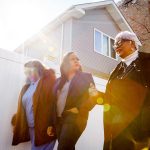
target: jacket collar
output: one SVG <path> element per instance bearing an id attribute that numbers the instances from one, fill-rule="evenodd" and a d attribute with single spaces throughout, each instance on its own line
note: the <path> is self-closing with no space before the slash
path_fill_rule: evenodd
<path id="1" fill-rule="evenodd" d="M 139 58 L 142 59 L 150 59 L 150 53 L 140 52 L 139 53 Z"/>

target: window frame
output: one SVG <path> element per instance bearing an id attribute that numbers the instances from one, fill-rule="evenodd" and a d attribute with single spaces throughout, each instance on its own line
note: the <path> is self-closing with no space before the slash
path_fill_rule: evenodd
<path id="1" fill-rule="evenodd" d="M 96 28 L 94 28 L 94 44 L 93 42 L 94 46 L 94 52 L 95 52 L 102 55 L 106 57 L 108 57 L 117 61 L 118 61 L 117 55 L 116 54 L 116 58 L 111 57 L 111 44 L 110 46 L 111 39 L 114 40 L 114 38 L 110 36 Z M 101 44 L 101 49 L 103 49 L 103 35 L 108 37 L 108 48 L 109 50 L 108 51 L 109 55 L 106 55 L 102 53 L 97 50 L 96 51 L 95 44 L 95 40 L 96 42 L 95 36 L 95 32 L 97 32 L 101 33 L 101 40 L 102 46 Z"/>

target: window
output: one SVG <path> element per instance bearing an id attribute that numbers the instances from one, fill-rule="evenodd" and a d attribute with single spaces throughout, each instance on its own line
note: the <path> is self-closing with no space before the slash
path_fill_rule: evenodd
<path id="1" fill-rule="evenodd" d="M 103 54 L 107 56 L 109 56 L 109 40 L 107 36 L 105 35 L 103 35 L 103 50 L 102 54 Z"/>
<path id="2" fill-rule="evenodd" d="M 113 47 L 114 43 L 114 40 L 112 39 L 110 39 L 110 48 L 111 56 L 112 58 L 116 58 L 116 53 Z"/>
<path id="3" fill-rule="evenodd" d="M 95 44 L 95 50 L 100 53 L 102 52 L 102 34 L 99 32 L 95 30 L 95 38 L 94 43 L 95 41 L 94 46 Z"/>
<path id="4" fill-rule="evenodd" d="M 116 59 L 116 54 L 113 48 L 114 43 L 114 39 L 105 34 L 100 31 L 96 29 L 94 29 L 94 51 L 95 51 L 106 56 L 108 56 L 112 58 Z"/>

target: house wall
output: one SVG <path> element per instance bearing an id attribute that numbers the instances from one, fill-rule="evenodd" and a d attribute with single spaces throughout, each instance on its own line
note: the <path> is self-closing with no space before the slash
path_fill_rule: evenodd
<path id="1" fill-rule="evenodd" d="M 98 28 L 97 29 L 114 38 L 116 35 L 120 30 L 114 21 L 105 8 L 99 8 L 101 9 L 97 9 L 87 10 L 85 14 L 86 15 L 79 19 L 73 19 L 72 30 L 72 48 L 79 56 L 83 65 L 90 69 L 92 69 L 98 71 L 100 75 L 102 74 L 106 74 L 108 75 L 117 64 L 118 63 L 117 61 L 113 59 L 95 52 L 94 51 L 94 28 Z"/>
<path id="2" fill-rule="evenodd" d="M 60 51 L 61 47 L 61 38 L 62 30 L 60 25 L 59 27 L 58 27 L 54 29 L 50 32 L 41 32 L 36 35 L 32 38 L 26 41 L 23 45 L 16 49 L 16 51 L 22 51 L 19 53 L 23 53 L 24 55 L 25 56 L 32 57 L 36 59 L 39 59 L 43 61 L 45 57 L 50 56 L 52 56 L 59 60 Z"/>
<path id="3" fill-rule="evenodd" d="M 30 142 L 20 144 L 17 146 L 11 146 L 12 138 L 12 132 L 11 119 L 13 115 L 16 111 L 17 109 L 18 99 L 18 95 L 21 89 L 25 82 L 25 79 L 23 67 L 24 62 L 32 58 L 23 57 L 25 56 L 16 53 L 3 50 L 0 49 L 0 73 L 1 71 L 0 78 L 0 99 L 1 97 L 0 106 L 0 138 L 0 150 L 30 150 Z M 76 146 L 76 150 L 102 150 L 103 142 L 104 138 L 103 137 L 103 107 L 101 106 L 96 106 L 90 113 L 89 118 L 86 129 L 85 130 L 78 142 Z M 107 81 L 94 77 L 95 82 L 97 87 L 99 90 L 104 91 Z M 52 64 L 48 66 L 53 68 L 55 66 L 51 65 L 54 63 L 50 63 Z M 55 150 L 57 149 L 57 143 L 55 146 Z M 57 74 L 58 77 L 61 74 Z M 58 70 L 55 71 L 59 72 Z"/>
<path id="4" fill-rule="evenodd" d="M 71 44 L 72 42 L 72 19 L 70 19 L 65 22 L 61 22 L 61 20 L 58 20 L 62 23 L 59 25 L 52 29 L 46 30 L 46 32 L 43 31 L 38 34 L 30 40 L 26 41 L 25 44 L 16 49 L 16 50 L 18 53 L 22 53 L 26 56 L 31 57 L 42 60 L 48 55 L 48 56 L 52 56 L 56 58 L 58 63 L 59 63 L 60 56 L 62 58 L 63 55 L 68 52 L 72 50 Z"/>
<path id="5" fill-rule="evenodd" d="M 0 150 L 29 150 L 30 148 L 30 143 L 22 144 L 16 147 L 12 147 L 11 145 L 12 139 L 12 132 L 13 130 L 11 124 L 11 119 L 14 113 L 16 112 L 18 100 L 18 94 L 24 82 L 23 63 L 26 60 L 21 55 L 15 54 L 15 53 L 3 50 L 0 49 L 0 94 L 0 100 L 1 98 L 0 105 L 0 130 Z"/>
<path id="6" fill-rule="evenodd" d="M 44 60 L 46 56 L 54 56 L 56 59 L 58 64 L 62 58 L 64 54 L 70 51 L 74 51 L 78 54 L 84 69 L 85 70 L 91 72 L 96 75 L 102 78 L 108 78 L 110 73 L 117 64 L 119 62 L 114 59 L 106 56 L 105 56 L 94 51 L 94 28 L 95 28 L 103 32 L 113 38 L 117 35 L 116 34 L 121 30 L 119 28 L 108 12 L 105 8 L 99 8 L 95 9 L 87 10 L 85 14 L 82 18 L 79 19 L 71 18 L 64 22 L 60 20 L 58 20 L 62 23 L 58 26 L 52 29 L 51 28 L 44 31 L 44 30 L 34 38 L 28 41 L 24 44 L 25 56 L 33 57 L 42 60 Z M 22 48 L 24 47 L 19 47 Z"/>
<path id="7" fill-rule="evenodd" d="M 64 54 L 68 52 L 73 50 L 72 47 L 72 19 L 67 20 L 64 24 L 64 29 L 63 44 L 63 49 L 62 47 L 63 51 L 63 55 Z"/>

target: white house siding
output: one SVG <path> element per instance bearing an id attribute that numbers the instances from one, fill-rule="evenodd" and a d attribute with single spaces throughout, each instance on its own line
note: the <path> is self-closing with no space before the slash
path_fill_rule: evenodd
<path id="1" fill-rule="evenodd" d="M 94 70 L 95 71 L 100 75 L 104 74 L 108 76 L 112 70 L 117 64 L 118 63 L 117 61 L 113 59 L 95 52 L 94 51 L 94 28 L 95 28 L 103 32 L 109 36 L 113 38 L 115 37 L 118 32 L 120 32 L 119 28 L 108 12 L 105 8 L 99 8 L 95 9 L 87 10 L 84 16 L 78 19 L 72 18 L 71 18 L 64 22 L 63 23 L 59 17 L 58 20 L 61 23 L 53 28 L 49 25 L 45 28 L 39 33 L 32 38 L 28 40 L 23 44 L 25 45 L 18 48 L 17 47 L 17 51 L 25 51 L 25 55 L 43 60 L 47 55 L 52 56 L 53 56 L 59 61 L 62 56 L 66 53 L 70 51 L 74 51 L 78 54 L 82 64 L 86 67 L 88 71 Z M 105 76 L 100 76 L 103 77 Z"/>
<path id="2" fill-rule="evenodd" d="M 105 33 L 113 38 L 115 37 L 118 32 L 120 32 L 120 30 L 110 15 L 105 8 L 101 8 L 97 9 L 87 10 L 85 14 L 86 15 L 79 19 L 73 19 L 72 30 L 72 49 L 77 52 L 81 60 L 82 64 L 89 68 L 97 71 L 100 73 L 102 73 L 109 74 L 112 70 L 117 64 L 118 62 L 115 60 L 106 56 L 94 52 L 94 28 L 95 28 Z"/>
<path id="3" fill-rule="evenodd" d="M 72 45 L 72 19 L 67 20 L 66 22 L 62 22 L 61 19 L 59 19 L 60 25 L 53 28 L 48 28 L 50 29 L 43 30 L 33 37 L 25 42 L 23 46 L 23 44 L 15 50 L 19 53 L 24 53 L 24 55 L 29 57 L 33 57 L 37 59 L 44 60 L 46 56 L 50 56 L 54 57 L 58 63 L 61 57 L 66 53 L 72 50 L 71 43 Z"/>
<path id="4" fill-rule="evenodd" d="M 17 102 L 18 94 L 24 82 L 23 67 L 24 58 L 17 54 L 11 52 L 5 51 L 0 49 L 0 104 L 1 102 L 0 107 L 0 150 L 28 150 L 31 148 L 30 147 L 29 143 L 23 144 L 20 145 L 16 147 L 12 147 L 11 144 L 12 139 L 12 135 L 11 118 L 16 111 L 17 106 Z"/>
<path id="5" fill-rule="evenodd" d="M 43 61 L 46 56 L 52 56 L 59 60 L 61 45 L 61 37 L 62 31 L 61 26 L 58 27 L 50 31 L 47 31 L 46 33 L 43 31 L 42 31 L 30 39 L 28 40 L 23 44 L 15 50 L 16 52 L 24 54 L 26 56 L 31 57 L 42 60 Z"/>
<path id="6" fill-rule="evenodd" d="M 70 19 L 65 22 L 64 23 L 64 29 L 63 44 L 63 48 L 62 46 L 63 54 L 64 54 L 68 52 L 73 50 L 72 47 L 72 19 Z"/>

